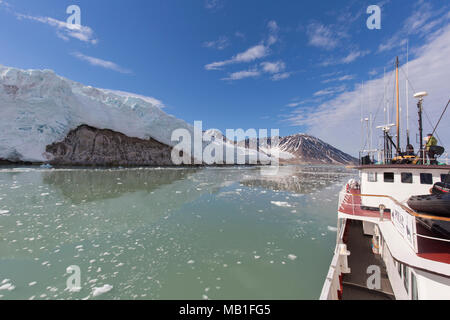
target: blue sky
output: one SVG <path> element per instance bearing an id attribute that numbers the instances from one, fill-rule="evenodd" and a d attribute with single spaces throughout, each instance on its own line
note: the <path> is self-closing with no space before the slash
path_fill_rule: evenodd
<path id="1" fill-rule="evenodd" d="M 379 80 L 386 66 L 388 74 L 392 70 L 394 57 L 399 54 L 402 64 L 406 63 L 406 38 L 409 42 L 411 61 L 423 57 L 423 46 L 438 39 L 449 26 L 449 5 L 443 1 L 340 1 L 196 0 L 152 0 L 148 1 L 98 0 L 81 1 L 49 0 L 36 1 L 22 0 L 0 0 L 0 64 L 26 69 L 50 69 L 67 78 L 97 87 L 126 91 L 153 97 L 162 101 L 167 112 L 192 124 L 194 120 L 202 120 L 205 128 L 279 128 L 282 135 L 304 132 L 309 132 L 354 154 L 354 145 L 346 144 L 332 132 L 340 127 L 326 126 L 327 121 L 346 106 L 342 103 L 344 94 L 360 101 L 357 91 L 361 83 Z M 67 18 L 66 8 L 74 3 L 80 7 L 82 30 L 74 32 L 63 25 Z M 381 30 L 369 30 L 366 25 L 368 5 L 376 4 L 381 7 Z M 448 87 L 437 91 L 436 105 L 447 98 Z M 351 114 L 359 114 L 359 107 L 355 106 Z M 366 110 L 375 109 L 376 102 Z"/>

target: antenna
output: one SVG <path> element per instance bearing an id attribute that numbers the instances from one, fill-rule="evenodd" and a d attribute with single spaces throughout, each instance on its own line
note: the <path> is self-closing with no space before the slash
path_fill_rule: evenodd
<path id="1" fill-rule="evenodd" d="M 409 86 L 408 82 L 409 76 L 409 39 L 407 39 L 407 66 L 406 64 L 407 69 L 406 73 L 407 73 L 406 79 L 405 84 L 406 82 L 406 94 L 405 92 L 406 98 L 406 108 L 407 128 L 407 145 L 410 145 L 409 125 Z"/>
<path id="2" fill-rule="evenodd" d="M 397 56 L 396 61 L 396 91 L 397 111 L 397 122 L 396 120 L 397 128 L 397 155 L 399 156 L 401 152 L 400 141 L 400 119 L 399 100 L 399 60 Z"/>
<path id="3" fill-rule="evenodd" d="M 384 89 L 383 96 L 384 114 L 384 123 L 387 123 L 387 112 L 386 95 L 386 78 L 385 80 L 386 74 L 386 68 L 384 68 L 383 79 L 383 83 Z"/>
<path id="4" fill-rule="evenodd" d="M 418 99 L 418 103 L 417 105 L 418 109 L 419 121 L 419 125 L 420 145 L 419 154 L 423 155 L 422 156 L 422 164 L 424 164 L 425 160 L 425 148 L 423 148 L 423 131 L 422 120 L 423 102 L 423 98 L 427 96 L 428 94 L 427 92 L 423 91 L 424 92 L 419 92 L 415 94 L 414 93 L 414 98 Z"/>
<path id="5" fill-rule="evenodd" d="M 428 96 L 428 93 L 424 91 L 425 92 L 419 92 L 415 94 L 414 93 L 414 98 L 416 98 L 422 100 L 424 99 L 422 98 Z"/>
<path id="6" fill-rule="evenodd" d="M 361 91 L 361 112 L 360 116 L 361 126 L 361 149 L 359 150 L 363 150 L 364 148 L 364 129 L 363 110 L 364 92 L 364 81 L 362 81 L 361 86 L 362 90 Z"/>

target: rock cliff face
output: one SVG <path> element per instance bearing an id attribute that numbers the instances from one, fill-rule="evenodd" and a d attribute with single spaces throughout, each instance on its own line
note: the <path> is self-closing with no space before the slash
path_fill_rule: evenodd
<path id="1" fill-rule="evenodd" d="M 317 138 L 306 134 L 297 134 L 284 137 L 279 137 L 277 144 L 273 140 L 265 141 L 264 142 L 257 139 L 249 139 L 236 143 L 243 148 L 256 148 L 260 151 L 265 152 L 274 151 L 278 152 L 281 164 L 319 164 L 342 165 L 355 164 L 358 160 Z"/>
<path id="2" fill-rule="evenodd" d="M 287 162 L 297 163 L 298 162 L 304 163 L 319 164 L 353 164 L 357 162 L 357 159 L 345 153 L 315 137 L 304 134 L 298 134 L 281 138 L 277 147 L 278 147 L 280 151 L 289 153 L 293 155 L 293 159 L 288 159 Z"/>
<path id="3" fill-rule="evenodd" d="M 99 129 L 86 125 L 82 125 L 71 131 L 63 141 L 54 143 L 46 147 L 47 156 L 51 164 L 56 165 L 110 166 L 157 166 L 172 165 L 171 156 L 172 148 L 151 138 L 147 140 L 129 137 L 121 133 L 106 129 Z"/>

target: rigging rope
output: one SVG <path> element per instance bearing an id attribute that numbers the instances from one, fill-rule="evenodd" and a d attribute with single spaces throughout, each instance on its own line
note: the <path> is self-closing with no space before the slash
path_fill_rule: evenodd
<path id="1" fill-rule="evenodd" d="M 437 123 L 436 126 L 435 126 L 432 134 L 434 134 L 443 117 L 447 109 L 449 104 L 450 104 L 450 99 L 449 99 L 446 106 Z"/>
<path id="2" fill-rule="evenodd" d="M 441 138 L 440 138 L 436 132 L 436 130 L 442 118 L 445 113 L 450 102 L 450 100 L 449 100 L 437 124 L 433 127 L 432 123 L 425 109 L 423 109 L 424 112 L 431 128 L 434 128 L 432 135 L 433 135 L 436 133 L 437 138 L 441 141 L 441 144 L 445 144 Z M 410 80 L 404 71 L 402 67 L 400 67 L 401 70 L 412 89 L 414 93 L 416 91 Z"/>

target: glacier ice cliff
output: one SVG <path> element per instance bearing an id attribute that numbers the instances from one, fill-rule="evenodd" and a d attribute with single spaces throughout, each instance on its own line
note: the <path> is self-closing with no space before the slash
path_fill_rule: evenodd
<path id="1" fill-rule="evenodd" d="M 127 152 L 133 153 L 129 165 L 167 165 L 171 160 L 166 158 L 178 141 L 171 141 L 172 132 L 176 129 L 185 129 L 194 136 L 194 127 L 179 119 L 165 113 L 162 109 L 163 105 L 158 99 L 125 92 L 94 88 L 59 76 L 50 70 L 23 70 L 0 65 L 0 159 L 16 162 L 48 162 L 70 164 L 92 164 L 105 165 L 115 163 L 126 166 Z M 254 151 L 244 149 L 219 139 L 212 142 L 223 147 L 225 153 L 230 152 L 248 155 Z M 112 146 L 106 147 L 105 143 L 113 141 L 116 147 L 118 140 L 129 144 L 117 153 Z M 82 148 L 92 145 L 101 148 L 88 154 L 86 150 L 74 150 L 75 144 Z M 95 134 L 101 134 L 102 143 L 95 142 Z M 155 149 L 136 155 L 146 147 Z M 92 137 L 89 132 L 99 129 Z M 261 158 L 268 159 L 267 155 L 261 154 Z M 81 127 L 80 132 L 71 132 Z M 111 130 L 108 134 L 100 130 Z M 94 140 L 89 141 L 89 136 Z"/>
<path id="2" fill-rule="evenodd" d="M 46 151 L 46 146 L 65 139 L 70 131 L 82 125 L 86 125 L 100 129 L 109 129 L 128 136 L 147 140 L 151 138 L 169 146 L 175 145 L 171 140 L 171 131 L 178 128 L 185 128 L 191 131 L 192 127 L 185 122 L 163 112 L 159 101 L 155 99 L 122 92 L 94 88 L 61 77 L 49 70 L 23 70 L 0 66 L 0 158 L 13 161 L 43 162 L 49 160 L 50 155 Z"/>

